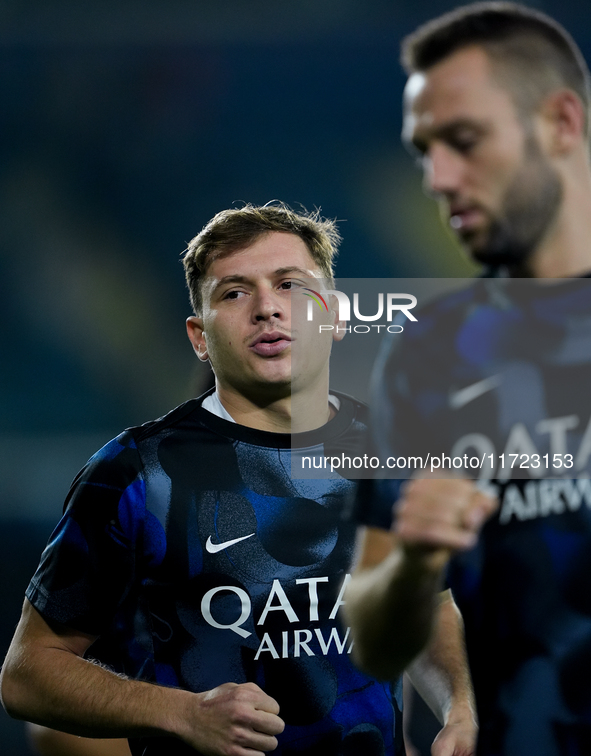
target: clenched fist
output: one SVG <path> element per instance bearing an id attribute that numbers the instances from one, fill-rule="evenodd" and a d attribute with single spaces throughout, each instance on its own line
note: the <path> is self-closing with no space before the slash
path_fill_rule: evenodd
<path id="1" fill-rule="evenodd" d="M 279 704 L 254 683 L 237 684 L 233 683 L 226 683 L 204 693 L 193 694 L 193 712 L 188 712 L 192 720 L 187 723 L 189 728 L 182 738 L 201 753 L 211 756 L 261 756 L 277 747 L 278 742 L 275 736 L 283 731 L 284 723 L 279 717 Z"/>
<path id="2" fill-rule="evenodd" d="M 400 540 L 401 544 L 407 551 L 421 551 L 438 557 L 437 562 L 445 562 L 453 551 L 469 549 L 475 545 L 480 529 L 484 523 L 494 512 L 498 506 L 497 499 L 485 494 L 477 488 L 473 481 L 454 478 L 431 478 L 425 477 L 411 480 L 405 484 L 402 490 L 402 497 L 394 507 L 394 529 Z"/>

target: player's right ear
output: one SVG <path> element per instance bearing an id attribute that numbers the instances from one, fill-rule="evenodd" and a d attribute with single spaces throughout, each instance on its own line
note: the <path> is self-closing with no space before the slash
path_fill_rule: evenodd
<path id="1" fill-rule="evenodd" d="M 187 333 L 197 357 L 204 362 L 208 361 L 209 357 L 207 349 L 205 332 L 203 326 L 203 319 L 196 316 L 191 316 L 186 320 Z"/>

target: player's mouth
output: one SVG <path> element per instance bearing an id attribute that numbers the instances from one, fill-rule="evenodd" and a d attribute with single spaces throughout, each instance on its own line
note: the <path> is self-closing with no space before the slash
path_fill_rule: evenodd
<path id="1" fill-rule="evenodd" d="M 481 228 L 485 218 L 485 214 L 482 209 L 475 205 L 464 206 L 451 204 L 449 208 L 449 224 L 452 230 L 461 236 L 468 235 L 473 233 Z"/>
<path id="2" fill-rule="evenodd" d="M 250 345 L 250 349 L 261 356 L 270 357 L 277 355 L 286 349 L 291 343 L 293 337 L 279 331 L 273 331 L 260 333 Z"/>

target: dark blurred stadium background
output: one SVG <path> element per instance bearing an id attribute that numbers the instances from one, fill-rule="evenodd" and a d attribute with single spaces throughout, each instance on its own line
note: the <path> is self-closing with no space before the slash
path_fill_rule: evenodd
<path id="1" fill-rule="evenodd" d="M 456 5 L 442 0 L 403 4 L 387 0 L 234 1 L 230 0 L 0 0 L 0 315 L 0 655 L 2 659 L 19 615 L 23 592 L 61 507 L 68 483 L 90 454 L 124 427 L 156 417 L 196 393 L 208 375 L 199 371 L 184 333 L 184 318 L 190 313 L 179 258 L 187 242 L 216 211 L 243 201 L 262 203 L 278 198 L 339 219 L 344 240 L 338 266 L 340 276 L 465 276 L 473 272 L 440 226 L 434 206 L 421 192 L 420 176 L 399 143 L 403 75 L 398 63 L 398 41 L 419 23 Z M 591 59 L 591 28 L 588 0 L 532 2 L 564 23 Z M 0 753 L 4 756 L 28 756 L 22 726 L 0 712 Z"/>

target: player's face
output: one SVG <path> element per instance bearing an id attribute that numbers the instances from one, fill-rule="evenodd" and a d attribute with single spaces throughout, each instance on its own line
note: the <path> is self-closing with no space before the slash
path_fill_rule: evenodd
<path id="1" fill-rule="evenodd" d="M 473 46 L 458 51 L 424 73 L 413 74 L 408 80 L 405 92 L 404 140 L 421 152 L 426 188 L 439 198 L 443 216 L 453 231 L 476 260 L 488 264 L 519 264 L 528 258 L 547 232 L 558 211 L 563 193 L 560 179 L 540 147 L 532 126 L 526 129 L 520 120 L 511 93 L 494 80 L 488 55 L 481 49 Z"/>
<path id="2" fill-rule="evenodd" d="M 293 234 L 269 231 L 248 247 L 213 261 L 208 269 L 202 285 L 203 312 L 201 317 L 188 318 L 189 336 L 200 359 L 209 359 L 219 384 L 246 396 L 259 392 L 270 399 L 289 394 L 296 382 L 299 389 L 328 375 L 328 362 L 332 338 L 330 334 L 319 334 L 318 322 L 308 324 L 303 317 L 294 318 L 296 312 L 303 312 L 307 298 L 301 294 L 303 287 L 310 286 L 309 279 L 319 279 L 323 276 L 301 238 Z M 302 345 L 298 350 L 298 359 L 292 375 L 292 348 L 298 339 Z"/>

